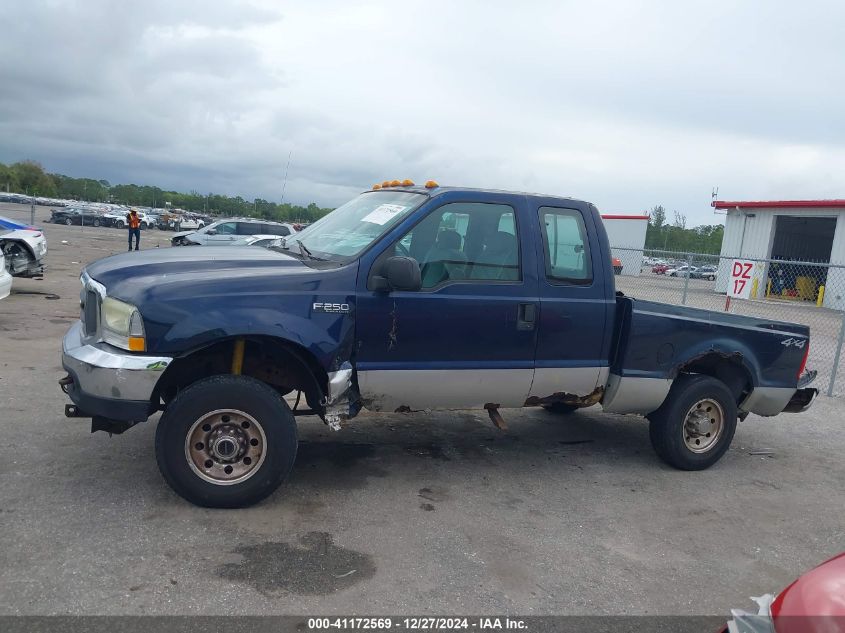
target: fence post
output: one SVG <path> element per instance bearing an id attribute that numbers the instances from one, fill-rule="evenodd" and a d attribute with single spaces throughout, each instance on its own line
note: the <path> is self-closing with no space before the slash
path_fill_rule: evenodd
<path id="1" fill-rule="evenodd" d="M 827 395 L 832 396 L 839 363 L 844 339 L 845 341 L 845 311 L 841 313 L 841 325 L 839 333 L 837 345 L 835 353 Z"/>
<path id="2" fill-rule="evenodd" d="M 692 259 L 692 255 L 688 253 L 686 255 L 686 266 L 685 277 L 681 304 L 686 305 L 687 296 L 689 280 L 690 276 L 690 271 Z"/>

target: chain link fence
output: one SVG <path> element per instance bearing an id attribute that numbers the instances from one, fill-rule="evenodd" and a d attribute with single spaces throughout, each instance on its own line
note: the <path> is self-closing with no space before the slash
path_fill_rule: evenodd
<path id="1" fill-rule="evenodd" d="M 644 249 L 613 247 L 613 255 L 623 266 L 616 279 L 617 289 L 634 298 L 719 311 L 767 319 L 803 324 L 810 327 L 811 338 L 808 368 L 818 370 L 818 376 L 814 384 L 829 395 L 845 395 L 845 370 L 841 367 L 843 340 L 845 336 L 845 266 L 813 262 L 747 258 L 740 259 L 754 262 L 751 285 L 751 295 L 748 300 L 732 299 L 728 304 L 726 297 L 734 257 Z"/>

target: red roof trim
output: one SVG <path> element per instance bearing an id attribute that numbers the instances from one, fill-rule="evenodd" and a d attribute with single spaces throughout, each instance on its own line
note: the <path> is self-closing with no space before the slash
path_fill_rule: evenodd
<path id="1" fill-rule="evenodd" d="M 609 220 L 649 220 L 649 215 L 639 215 L 635 216 L 631 215 L 605 215 L 601 215 L 602 219 Z"/>
<path id="2" fill-rule="evenodd" d="M 717 209 L 732 209 L 737 207 L 744 208 L 845 208 L 845 200 L 841 199 L 831 199 L 829 200 L 823 200 L 761 201 L 715 201 L 711 203 L 711 206 Z"/>

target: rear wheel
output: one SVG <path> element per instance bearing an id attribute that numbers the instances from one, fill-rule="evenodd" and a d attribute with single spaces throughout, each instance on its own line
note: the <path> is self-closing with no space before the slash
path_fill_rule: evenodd
<path id="1" fill-rule="evenodd" d="M 122 229 L 124 229 L 126 226 L 125 222 L 122 220 L 118 220 L 116 223 L 117 228 Z"/>
<path id="2" fill-rule="evenodd" d="M 156 456 L 162 475 L 175 492 L 194 504 L 207 507 L 230 508 L 249 506 L 265 498 L 275 490 L 289 473 L 295 460 L 297 445 L 296 423 L 288 405 L 274 389 L 255 379 L 243 376 L 221 375 L 201 380 L 184 390 L 171 402 L 162 416 L 156 431 Z"/>
<path id="3" fill-rule="evenodd" d="M 100 221 L 98 218 L 94 218 L 96 219 L 93 219 L 92 223 L 94 227 L 99 227 L 100 225 Z"/>
<path id="4" fill-rule="evenodd" d="M 723 382 L 706 375 L 683 375 L 676 380 L 666 400 L 660 408 L 648 416 L 650 421 L 649 432 L 652 445 L 658 456 L 671 466 L 684 470 L 701 470 L 709 467 L 718 461 L 729 448 L 735 432 L 737 421 L 737 404 L 731 391 Z"/>
<path id="5" fill-rule="evenodd" d="M 65 223 L 65 224 L 69 226 L 73 224 L 71 218 L 66 218 Z"/>

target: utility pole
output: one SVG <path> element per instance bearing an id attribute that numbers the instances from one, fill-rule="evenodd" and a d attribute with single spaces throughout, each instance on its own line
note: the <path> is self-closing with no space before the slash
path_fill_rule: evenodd
<path id="1" fill-rule="evenodd" d="M 285 195 L 286 189 L 286 184 L 288 176 L 288 173 L 291 161 L 292 153 L 292 148 L 289 153 L 288 161 L 287 162 L 284 176 L 282 193 L 281 200 L 280 204 L 284 204 Z"/>

